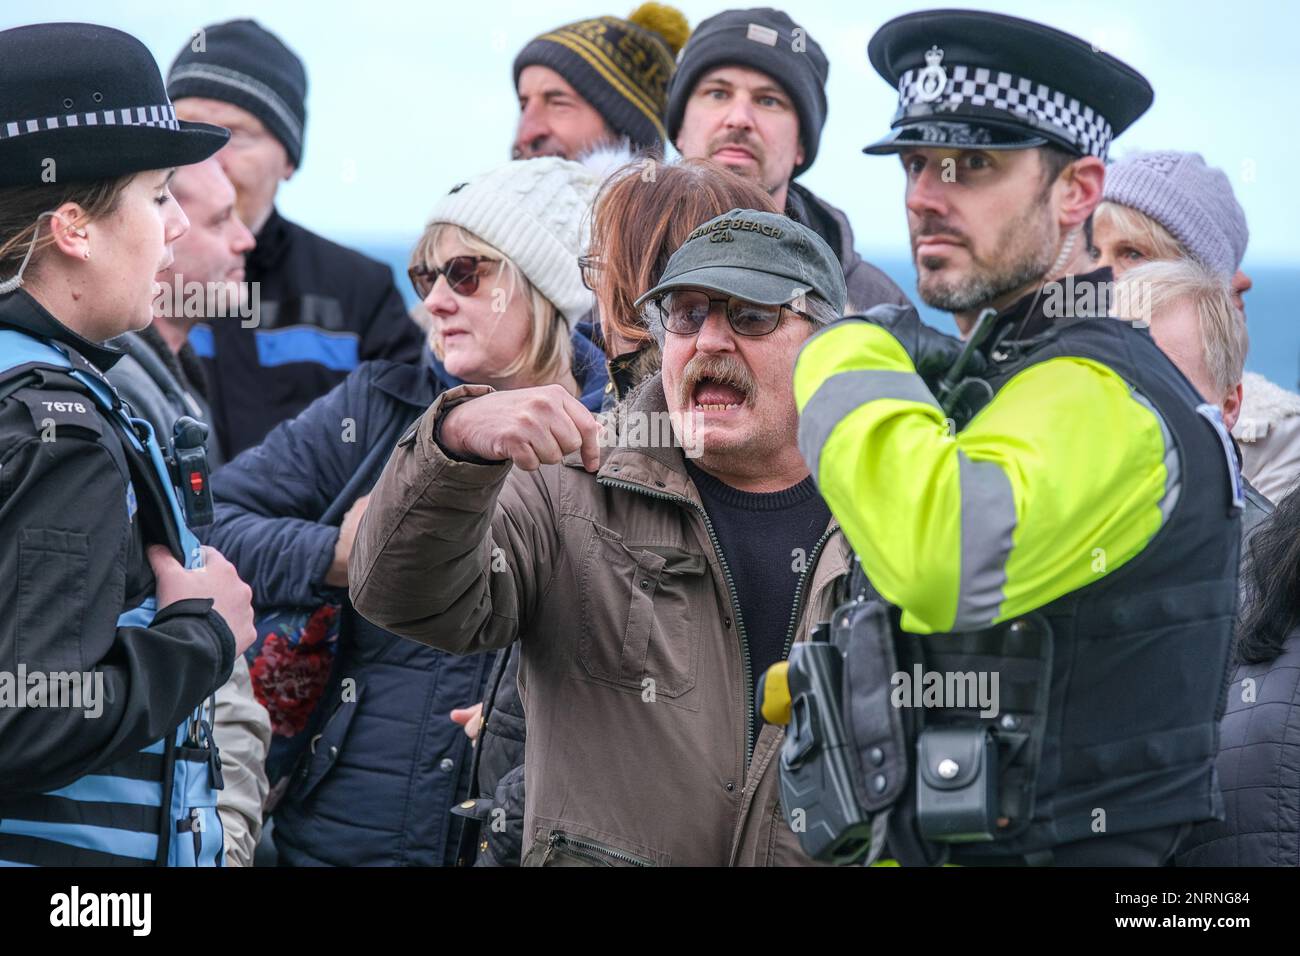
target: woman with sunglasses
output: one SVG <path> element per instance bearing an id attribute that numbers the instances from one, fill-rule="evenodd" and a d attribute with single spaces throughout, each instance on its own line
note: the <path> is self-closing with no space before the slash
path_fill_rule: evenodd
<path id="1" fill-rule="evenodd" d="M 347 562 L 355 529 L 390 449 L 443 390 L 465 382 L 507 389 L 558 383 L 595 411 L 606 385 L 602 353 L 573 326 L 592 306 L 576 261 L 585 250 L 585 217 L 600 181 L 596 173 L 577 163 L 547 158 L 513 162 L 453 189 L 440 201 L 412 255 L 410 278 L 432 319 L 424 363 L 419 367 L 372 361 L 359 367 L 341 385 L 215 474 L 213 482 L 218 511 L 212 535 L 252 585 L 257 608 L 337 606 L 337 641 L 332 673 L 295 660 L 271 634 L 253 668 L 255 686 L 270 705 L 273 727 L 280 735 L 306 741 L 274 814 L 274 837 L 280 863 L 291 865 L 442 865 L 456 862 L 460 827 L 450 812 L 469 792 L 472 749 L 468 738 L 451 718 L 451 710 L 482 699 L 491 657 L 455 657 L 397 637 L 366 622 L 347 601 Z M 300 693 L 302 680 L 325 685 L 313 713 L 278 704 Z"/>

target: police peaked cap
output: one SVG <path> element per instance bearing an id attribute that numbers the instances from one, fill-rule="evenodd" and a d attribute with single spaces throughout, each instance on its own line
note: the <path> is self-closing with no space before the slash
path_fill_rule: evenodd
<path id="1" fill-rule="evenodd" d="M 863 149 L 868 154 L 884 154 L 918 146 L 941 148 L 1013 149 L 1055 144 L 1075 155 L 1105 156 L 1111 141 L 1140 117 L 1153 102 L 1153 90 L 1142 74 L 1086 41 L 1043 24 L 1000 14 L 966 10 L 932 10 L 903 15 L 884 24 L 871 39 L 867 50 L 874 69 L 899 91 L 899 105 L 888 137 Z"/>

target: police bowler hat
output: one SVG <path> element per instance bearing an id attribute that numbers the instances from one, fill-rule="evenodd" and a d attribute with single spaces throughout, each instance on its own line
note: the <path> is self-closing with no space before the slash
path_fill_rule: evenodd
<path id="1" fill-rule="evenodd" d="M 0 31 L 0 187 L 89 181 L 196 163 L 213 155 L 228 139 L 229 131 L 221 127 L 177 120 L 158 67 L 148 49 L 139 40 L 117 29 L 82 23 L 46 23 Z"/>

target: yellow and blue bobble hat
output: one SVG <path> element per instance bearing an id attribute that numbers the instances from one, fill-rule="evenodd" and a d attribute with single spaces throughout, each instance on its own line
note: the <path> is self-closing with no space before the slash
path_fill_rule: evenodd
<path id="1" fill-rule="evenodd" d="M 663 149 L 666 133 L 663 118 L 667 104 L 667 88 L 673 74 L 676 54 L 689 37 L 689 26 L 684 14 L 670 6 L 649 1 L 636 9 L 627 19 L 607 16 L 574 22 L 546 32 L 528 43 L 514 60 L 513 75 L 516 88 L 523 68 L 535 64 L 554 69 L 599 113 L 614 132 L 627 138 L 634 149 Z"/>

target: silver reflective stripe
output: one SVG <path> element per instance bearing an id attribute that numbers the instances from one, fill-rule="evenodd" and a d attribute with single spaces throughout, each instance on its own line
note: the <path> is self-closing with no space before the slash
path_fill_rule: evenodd
<path id="1" fill-rule="evenodd" d="M 274 89 L 251 76 L 231 69 L 210 64 L 195 64 L 191 63 L 177 68 L 166 78 L 169 86 L 180 80 L 195 79 L 218 83 L 244 92 L 266 104 L 286 126 L 296 144 L 301 144 L 303 133 L 302 123 Z"/>
<path id="2" fill-rule="evenodd" d="M 845 417 L 864 404 L 881 399 L 896 399 L 923 403 L 938 409 L 938 404 L 920 378 L 912 372 L 881 370 L 859 370 L 836 374 L 823 382 L 806 405 L 800 418 L 798 434 L 799 447 L 816 483 L 820 481 L 819 461 L 822 450 L 832 431 Z"/>
<path id="3" fill-rule="evenodd" d="M 963 631 L 986 627 L 996 618 L 1005 596 L 1006 566 L 1012 547 L 1017 518 L 1011 480 L 997 463 L 990 461 L 973 461 L 958 449 L 961 520 L 961 558 L 958 603 L 952 631 Z"/>
<path id="4" fill-rule="evenodd" d="M 1159 503 L 1162 519 L 1162 527 L 1169 519 L 1179 499 L 1181 492 L 1181 465 L 1177 447 L 1173 440 L 1164 418 L 1145 396 L 1131 388 L 1130 392 L 1133 398 L 1154 416 L 1159 425 L 1164 448 L 1163 460 L 1166 470 L 1165 492 Z"/>
<path id="5" fill-rule="evenodd" d="M 0 121 L 0 140 L 48 130 L 89 126 L 137 126 L 156 127 L 179 130 L 180 126 L 170 103 L 136 107 L 118 108 L 15 121 Z"/>

